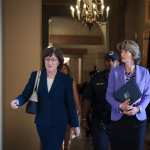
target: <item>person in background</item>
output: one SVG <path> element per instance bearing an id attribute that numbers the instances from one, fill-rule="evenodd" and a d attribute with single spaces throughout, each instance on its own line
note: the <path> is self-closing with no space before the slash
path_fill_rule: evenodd
<path id="1" fill-rule="evenodd" d="M 146 119 L 147 119 L 145 110 L 150 101 L 150 78 L 149 71 L 145 68 L 141 66 L 138 65 L 140 60 L 140 50 L 139 46 L 135 41 L 129 40 L 125 40 L 118 45 L 122 64 L 116 68 L 112 69 L 109 75 L 108 86 L 107 91 L 106 98 L 108 102 L 111 106 L 111 121 L 112 119 L 111 128 L 112 126 L 111 135 L 111 150 L 144 150 L 144 140 L 146 125 Z M 121 100 L 124 102 L 119 102 L 114 96 L 114 92 L 127 83 L 130 79 L 134 79 L 141 92 L 141 96 L 137 101 L 132 104 L 130 104 L 129 99 L 125 99 Z"/>
<path id="2" fill-rule="evenodd" d="M 35 118 L 35 122 L 37 130 L 38 133 L 41 141 L 42 146 L 42 150 L 60 150 L 66 131 L 66 130 L 68 123 L 69 123 L 72 128 L 72 129 L 77 136 L 78 136 L 80 131 L 79 127 L 79 123 L 77 113 L 75 107 L 73 95 L 72 85 L 72 81 L 70 78 L 59 71 L 63 63 L 63 55 L 60 49 L 59 49 L 55 47 L 51 47 L 49 48 L 45 48 L 43 52 L 43 64 L 44 64 L 41 70 L 40 82 L 39 85 L 37 93 L 38 95 L 38 99 L 39 99 L 37 112 Z M 27 102 L 32 93 L 35 81 L 36 75 L 37 72 L 33 71 L 31 74 L 30 78 L 23 91 L 17 98 L 11 101 L 11 105 L 12 109 L 17 109 L 19 108 Z"/>
<path id="3" fill-rule="evenodd" d="M 85 90 L 83 95 L 85 99 L 86 99 L 90 102 L 91 114 L 90 129 L 92 137 L 93 142 L 94 150 L 108 150 L 109 148 L 109 138 L 110 126 L 109 128 L 110 122 L 110 106 L 107 102 L 105 98 L 106 91 L 108 79 L 108 75 L 111 69 L 117 66 L 119 63 L 118 59 L 119 59 L 117 52 L 113 51 L 108 51 L 105 55 L 105 70 L 100 72 L 95 73 L 95 74 L 91 79 L 86 89 Z M 87 121 L 85 116 L 82 120 L 85 121 L 83 122 Z M 85 115 L 86 117 L 86 113 L 85 111 Z"/>
<path id="4" fill-rule="evenodd" d="M 89 72 L 90 78 L 94 77 L 97 72 L 99 71 L 96 65 L 94 65 L 93 70 L 92 70 Z"/>
<path id="5" fill-rule="evenodd" d="M 70 69 L 68 65 L 66 63 L 64 64 L 63 65 L 61 71 L 62 72 L 66 75 L 70 77 L 72 81 L 73 94 L 76 106 L 76 111 L 77 109 L 78 115 L 79 115 L 81 111 L 80 101 L 78 92 L 77 87 L 75 80 L 71 77 Z M 71 136 L 71 130 L 70 125 L 68 125 L 67 130 L 65 136 L 64 143 L 62 147 L 64 147 L 61 149 L 68 150 L 69 150 L 69 144 Z"/>

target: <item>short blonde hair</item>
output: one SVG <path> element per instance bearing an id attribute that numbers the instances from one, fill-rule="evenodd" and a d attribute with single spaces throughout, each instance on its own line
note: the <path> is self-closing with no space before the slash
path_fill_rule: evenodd
<path id="1" fill-rule="evenodd" d="M 135 41 L 131 40 L 126 40 L 122 41 L 122 42 L 117 44 L 117 48 L 121 53 L 121 50 L 126 50 L 132 53 L 135 63 L 138 64 L 140 63 L 141 55 L 140 49 L 139 46 Z"/>

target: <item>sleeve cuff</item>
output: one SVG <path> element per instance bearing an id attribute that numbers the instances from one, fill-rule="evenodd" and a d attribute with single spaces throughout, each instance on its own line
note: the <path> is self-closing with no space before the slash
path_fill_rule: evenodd
<path id="1" fill-rule="evenodd" d="M 138 106 L 137 107 L 139 108 L 139 112 L 137 113 L 141 113 L 142 111 L 142 107 Z"/>
<path id="2" fill-rule="evenodd" d="M 121 113 L 122 115 L 123 111 L 120 106 L 120 103 L 118 107 L 119 113 Z"/>

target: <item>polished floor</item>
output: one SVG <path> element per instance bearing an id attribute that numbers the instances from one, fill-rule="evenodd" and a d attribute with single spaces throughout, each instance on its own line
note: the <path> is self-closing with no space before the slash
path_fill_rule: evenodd
<path id="1" fill-rule="evenodd" d="M 80 136 L 71 140 L 70 147 L 70 149 L 68 150 L 93 150 L 92 145 L 91 138 L 89 137 L 88 139 L 85 135 L 85 132 L 82 128 Z"/>
<path id="2" fill-rule="evenodd" d="M 81 136 L 77 138 L 72 139 L 71 141 L 69 150 L 93 150 L 92 145 L 91 139 L 90 138 L 86 138 L 84 130 L 82 128 L 81 132 Z M 145 140 L 145 150 L 150 150 L 150 123 L 147 128 L 147 130 Z"/>

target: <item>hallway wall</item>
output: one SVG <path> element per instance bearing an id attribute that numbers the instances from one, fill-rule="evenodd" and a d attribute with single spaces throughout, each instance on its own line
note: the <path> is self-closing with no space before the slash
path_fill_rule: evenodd
<path id="1" fill-rule="evenodd" d="M 4 150 L 39 150 L 40 148 L 39 140 L 35 130 L 34 121 L 34 117 L 26 114 L 24 110 L 20 110 L 16 111 L 10 108 L 10 104 L 11 100 L 15 98 L 21 92 L 29 77 L 32 70 L 34 69 L 38 69 L 40 65 L 41 41 L 41 31 L 42 1 L 40 0 L 5 0 L 4 3 L 4 46 L 4 70 L 3 72 L 4 76 L 3 80 L 4 86 L 3 85 L 4 95 L 3 104 L 4 114 Z"/>
<path id="2" fill-rule="evenodd" d="M 2 99 L 3 101 L 2 96 L 3 96 L 2 93 L 2 0 L 0 0 L 0 150 L 4 149 L 2 147 L 2 136 L 3 132 L 2 134 L 3 129 L 2 118 L 3 111 L 1 110 L 3 109 L 2 106 Z"/>

